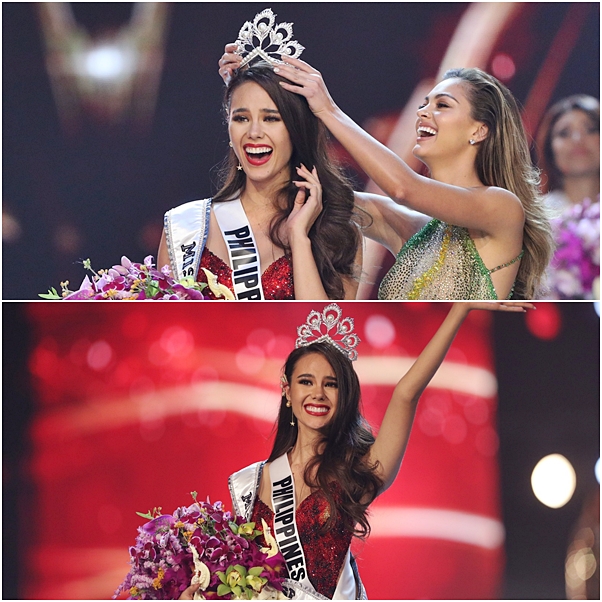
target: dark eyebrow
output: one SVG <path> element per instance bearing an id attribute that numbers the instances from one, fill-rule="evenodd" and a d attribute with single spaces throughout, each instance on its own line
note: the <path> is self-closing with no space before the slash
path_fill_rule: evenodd
<path id="1" fill-rule="evenodd" d="M 261 109 L 261 112 L 265 113 L 274 114 L 279 114 L 279 111 L 276 109 L 263 108 L 265 109 Z M 232 112 L 233 114 L 238 113 L 242 113 L 247 112 L 250 110 L 247 108 L 242 107 L 240 108 L 234 109 Z"/>
<path id="2" fill-rule="evenodd" d="M 296 377 L 299 378 L 305 378 L 309 377 L 314 378 L 314 375 L 310 373 L 304 373 L 306 374 L 301 374 Z M 335 381 L 337 380 L 336 377 L 332 376 L 326 376 L 325 379 L 327 379 Z"/>
<path id="3" fill-rule="evenodd" d="M 459 104 L 459 101 L 452 95 L 448 93 L 440 93 L 436 95 L 435 98 L 436 99 L 443 97 L 448 97 L 450 98 Z M 425 100 L 428 104 L 429 99 L 428 95 L 426 98 L 425 96 Z"/>

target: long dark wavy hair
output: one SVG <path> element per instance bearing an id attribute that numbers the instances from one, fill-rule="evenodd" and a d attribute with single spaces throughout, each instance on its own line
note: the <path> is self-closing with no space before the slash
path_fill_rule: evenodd
<path id="1" fill-rule="evenodd" d="M 281 228 L 293 208 L 298 189 L 291 181 L 297 177 L 295 169 L 302 163 L 309 169 L 316 168 L 322 187 L 323 210 L 312 226 L 309 232 L 313 253 L 323 286 L 330 299 L 344 299 L 343 277 L 359 278 L 354 262 L 361 239 L 355 217 L 353 189 L 341 170 L 329 154 L 327 132 L 321 121 L 312 113 L 305 98 L 285 90 L 278 83 L 284 79 L 274 73 L 272 66 L 264 62 L 259 62 L 246 69 L 241 69 L 234 75 L 226 89 L 223 108 L 228 120 L 233 91 L 247 82 L 256 83 L 266 91 L 278 109 L 291 139 L 293 150 L 289 165 L 289 180 L 279 192 L 275 204 L 278 209 L 270 225 L 269 237 L 274 244 L 288 253 L 290 250 L 281 238 Z M 213 197 L 214 202 L 228 201 L 238 197 L 245 188 L 246 178 L 244 171 L 236 169 L 239 161 L 231 148 L 221 171 L 221 183 L 219 191 Z"/>
<path id="2" fill-rule="evenodd" d="M 447 71 L 442 79 L 459 78 L 465 84 L 471 107 L 472 118 L 487 125 L 489 135 L 479 144 L 476 160 L 477 175 L 484 185 L 504 188 L 517 196 L 521 202 L 525 215 L 523 238 L 524 253 L 517 275 L 515 290 L 516 296 L 528 299 L 533 299 L 541 285 L 542 278 L 553 254 L 554 244 L 548 213 L 545 207 L 539 187 L 540 181 L 539 171 L 532 163 L 526 134 L 517 101 L 507 87 L 494 77 L 477 68 L 461 68 Z"/>
<path id="3" fill-rule="evenodd" d="M 292 382 L 292 374 L 299 359 L 311 353 L 319 353 L 329 362 L 336 376 L 338 387 L 338 402 L 336 410 L 328 424 L 320 430 L 321 438 L 316 447 L 314 456 L 305 469 L 304 480 L 310 488 L 319 488 L 325 496 L 330 508 L 330 516 L 322 528 L 325 532 L 333 527 L 340 512 L 358 537 L 365 537 L 371 532 L 367 516 L 367 508 L 380 492 L 384 484 L 376 471 L 377 466 L 368 464 L 367 455 L 375 439 L 369 426 L 360 412 L 360 387 L 358 378 L 350 360 L 328 343 L 322 342 L 295 349 L 286 360 L 284 370 L 288 383 Z M 288 452 L 297 442 L 298 426 L 291 426 L 291 409 L 286 406 L 287 400 L 283 393 L 276 428 L 276 434 L 273 448 L 267 462 L 270 462 Z M 336 502 L 329 487 L 335 481 L 342 489 L 342 501 Z"/>

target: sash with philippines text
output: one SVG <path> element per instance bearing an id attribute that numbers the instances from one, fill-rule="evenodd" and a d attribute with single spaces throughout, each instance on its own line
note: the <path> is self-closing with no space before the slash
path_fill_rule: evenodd
<path id="1" fill-rule="evenodd" d="M 239 300 L 264 300 L 264 295 L 262 286 L 259 254 L 252 230 L 240 199 L 222 202 L 214 204 L 214 213 L 227 246 L 232 270 L 232 278 L 235 296 Z"/>

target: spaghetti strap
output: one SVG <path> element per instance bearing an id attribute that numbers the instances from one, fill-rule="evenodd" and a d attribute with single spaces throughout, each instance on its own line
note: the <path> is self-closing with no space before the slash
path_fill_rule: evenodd
<path id="1" fill-rule="evenodd" d="M 521 250 L 520 254 L 512 260 L 504 264 L 498 266 L 489 270 L 490 274 L 495 272 L 506 267 L 508 267 L 513 264 L 520 260 L 523 256 L 524 254 L 524 250 L 525 249 Z"/>

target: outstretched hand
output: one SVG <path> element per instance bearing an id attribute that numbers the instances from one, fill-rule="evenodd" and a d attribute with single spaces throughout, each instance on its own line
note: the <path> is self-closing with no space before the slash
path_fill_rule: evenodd
<path id="1" fill-rule="evenodd" d="M 226 85 L 228 85 L 235 71 L 239 68 L 243 58 L 237 53 L 238 47 L 236 43 L 230 43 L 225 46 L 224 53 L 218 62 L 219 73 Z"/>
<path id="2" fill-rule="evenodd" d="M 293 208 L 286 221 L 286 232 L 289 246 L 294 237 L 299 235 L 307 237 L 309 231 L 322 210 L 322 187 L 315 167 L 310 171 L 303 165 L 297 168 L 298 175 L 304 179 L 292 182 L 299 188 L 294 204 Z"/>
<path id="3" fill-rule="evenodd" d="M 330 95 L 323 79 L 321 73 L 302 60 L 283 55 L 282 58 L 284 64 L 276 66 L 274 70 L 277 74 L 289 80 L 292 83 L 280 82 L 280 85 L 287 90 L 305 97 L 313 113 L 319 117 L 321 113 L 333 110 L 336 106 Z"/>
<path id="4" fill-rule="evenodd" d="M 523 313 L 529 310 L 534 310 L 537 308 L 534 304 L 527 302 L 516 302 L 506 301 L 498 302 L 477 301 L 473 302 L 459 302 L 454 305 L 467 314 L 470 310 L 475 310 L 502 311 L 506 312 Z"/>

